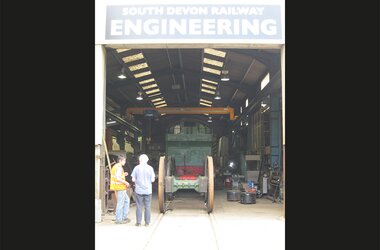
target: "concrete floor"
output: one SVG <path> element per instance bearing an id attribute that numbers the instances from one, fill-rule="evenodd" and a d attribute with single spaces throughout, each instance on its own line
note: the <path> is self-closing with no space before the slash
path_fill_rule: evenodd
<path id="1" fill-rule="evenodd" d="M 163 249 L 167 250 L 174 249 L 227 249 L 281 250 L 285 249 L 285 220 L 283 216 L 283 204 L 275 203 L 265 198 L 256 199 L 256 204 L 242 204 L 232 201 L 227 201 L 227 190 L 215 190 L 213 214 L 208 214 L 205 207 L 202 196 L 196 192 L 183 190 L 178 192 L 174 200 L 168 207 L 172 208 L 164 214 L 159 213 L 157 195 L 153 192 L 151 222 L 149 227 L 134 227 L 136 206 L 132 203 L 129 213 L 130 223 L 118 225 L 111 220 L 116 217 L 111 214 L 102 215 L 102 223 L 95 223 L 95 242 L 96 250 L 120 249 L 137 250 Z"/>

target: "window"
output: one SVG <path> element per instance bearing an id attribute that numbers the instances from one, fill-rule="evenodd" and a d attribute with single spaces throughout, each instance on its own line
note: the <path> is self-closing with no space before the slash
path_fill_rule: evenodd
<path id="1" fill-rule="evenodd" d="M 174 134 L 179 134 L 181 132 L 181 128 L 180 125 L 175 125 L 174 130 Z"/>
<path id="2" fill-rule="evenodd" d="M 270 79 L 269 73 L 267 73 L 267 75 L 262 79 L 261 84 L 261 90 L 269 83 Z"/>

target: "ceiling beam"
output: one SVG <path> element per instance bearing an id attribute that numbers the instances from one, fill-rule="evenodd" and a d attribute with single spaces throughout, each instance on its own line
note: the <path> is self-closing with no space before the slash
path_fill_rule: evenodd
<path id="1" fill-rule="evenodd" d="M 243 83 L 246 77 L 250 71 L 256 61 L 256 60 L 257 59 L 253 58 L 250 64 L 246 70 L 244 75 L 242 79 L 239 83 L 236 90 L 235 91 L 230 100 L 229 103 L 233 102 L 235 97 L 236 96 L 238 91 L 240 90 L 243 85 Z M 248 95 L 247 91 L 246 94 Z"/>
<path id="2" fill-rule="evenodd" d="M 139 81 L 153 77 L 157 80 L 157 78 L 163 76 L 172 75 L 176 73 L 184 74 L 188 74 L 194 76 L 196 76 L 202 78 L 206 78 L 213 81 L 220 82 L 220 80 L 218 76 L 211 74 L 205 73 L 201 73 L 197 71 L 188 70 L 184 69 L 174 68 L 171 70 L 165 70 L 154 72 L 152 72 L 152 74 L 145 77 L 142 77 Z M 126 86 L 130 84 L 135 84 L 140 85 L 137 80 L 133 78 L 133 79 L 124 80 L 123 83 L 116 83 L 112 86 L 108 87 L 110 91 L 125 87 Z M 225 82 L 222 83 L 222 85 L 226 84 L 236 88 L 239 86 L 239 82 L 231 81 L 232 80 Z M 250 89 L 243 85 L 241 86 L 240 87 L 241 91 L 245 92 L 250 90 Z"/>
<path id="3" fill-rule="evenodd" d="M 126 121 L 122 118 L 107 110 L 106 111 L 106 115 L 121 124 L 125 126 L 129 129 L 140 134 L 141 134 L 142 131 L 138 128 L 132 124 Z"/>
<path id="4" fill-rule="evenodd" d="M 198 100 L 195 102 L 200 103 L 200 101 L 202 94 L 201 87 L 202 89 L 202 80 L 201 78 L 203 77 L 199 77 L 199 83 Z M 204 71 L 203 70 L 204 58 L 205 57 L 204 53 L 204 49 L 202 49 L 201 60 L 201 65 L 200 72 Z M 213 101 L 214 101 L 214 97 L 215 96 L 211 97 Z M 204 98 L 208 100 L 210 97 L 206 97 L 208 98 Z M 206 93 L 204 92 L 203 92 L 204 94 Z"/>
<path id="5" fill-rule="evenodd" d="M 113 55 L 116 60 L 120 65 L 120 70 L 122 66 L 123 68 L 124 66 L 126 69 L 125 72 L 128 76 L 129 78 L 133 78 L 132 74 L 130 72 L 128 68 L 127 70 L 127 67 L 125 67 L 125 65 L 124 61 L 122 59 L 118 53 L 117 54 L 116 50 L 112 50 L 109 52 Z"/>
<path id="6" fill-rule="evenodd" d="M 280 54 L 278 54 L 270 53 L 258 50 L 248 50 L 234 49 L 230 49 L 229 51 L 237 54 L 244 55 L 256 58 L 259 61 L 269 68 L 269 71 L 273 72 L 277 72 L 279 70 L 280 64 Z"/>
<path id="7" fill-rule="evenodd" d="M 280 72 L 278 71 L 273 77 L 270 81 L 257 95 L 256 97 L 249 102 L 247 107 L 243 112 L 243 113 L 238 116 L 234 121 L 232 125 L 233 128 L 238 125 L 239 125 L 239 123 L 245 116 L 249 114 L 258 107 L 260 107 L 262 99 L 269 94 L 274 90 L 281 87 L 281 83 Z"/>
<path id="8" fill-rule="evenodd" d="M 106 97 L 106 102 L 115 109 L 120 109 L 120 105 L 118 104 L 110 98 L 107 96 Z"/>
<path id="9" fill-rule="evenodd" d="M 125 67 L 125 72 L 130 80 L 124 81 L 125 82 L 130 83 L 128 82 L 132 81 L 141 93 L 147 98 L 149 98 L 148 97 L 142 87 L 137 81 L 134 77 L 127 66 L 127 64 L 123 61 L 121 57 L 116 51 L 117 50 L 111 50 L 110 52 L 121 66 L 121 67 Z M 118 83 L 111 87 L 111 85 L 107 90 L 107 91 L 111 91 L 116 89 L 120 91 L 118 92 L 122 92 L 118 89 L 122 88 L 120 86 L 124 87 L 125 85 L 125 83 L 119 84 L 121 83 Z M 141 50 L 137 50 L 137 52 L 139 52 L 143 54 L 145 62 L 148 63 L 145 56 Z M 154 106 L 153 105 L 150 101 L 150 106 Z M 138 80 L 141 81 L 141 80 L 142 79 Z"/>
<path id="10" fill-rule="evenodd" d="M 173 69 L 172 63 L 170 57 L 168 49 L 166 49 L 166 52 L 170 68 L 170 71 L 174 70 Z M 176 78 L 174 74 L 170 75 L 172 76 L 173 83 L 172 87 L 174 85 L 177 85 L 176 80 Z M 178 101 L 178 103 L 181 103 L 180 98 L 180 96 L 178 92 L 177 95 L 176 94 Z"/>
<path id="11" fill-rule="evenodd" d="M 221 107 L 212 107 L 214 108 L 206 107 L 172 107 L 154 108 L 144 107 L 141 107 L 137 108 L 127 108 L 126 111 L 127 114 L 144 114 L 144 111 L 149 110 L 154 110 L 161 114 L 163 113 L 168 114 L 193 115 L 191 114 L 229 114 L 230 118 L 230 120 L 234 120 L 235 118 L 234 113 L 234 109 L 230 107 L 225 107 L 227 108 Z"/>
<path id="12" fill-rule="evenodd" d="M 179 62 L 180 66 L 180 70 L 182 71 L 181 76 L 182 77 L 183 89 L 182 93 L 184 93 L 185 99 L 185 103 L 188 103 L 188 100 L 186 90 L 186 85 L 183 69 L 183 65 L 182 54 L 180 49 L 178 49 Z"/>

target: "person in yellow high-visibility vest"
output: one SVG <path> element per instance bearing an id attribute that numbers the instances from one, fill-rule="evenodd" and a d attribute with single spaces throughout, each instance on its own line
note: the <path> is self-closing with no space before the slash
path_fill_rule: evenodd
<path id="1" fill-rule="evenodd" d="M 129 198 L 126 191 L 127 187 L 129 187 L 129 183 L 125 179 L 125 175 L 128 173 L 124 173 L 123 167 L 126 162 L 126 157 L 122 155 L 118 155 L 118 162 L 112 167 L 111 172 L 111 176 L 110 189 L 115 191 L 117 203 L 116 208 L 116 219 L 115 224 L 124 224 L 130 222 L 130 219 L 127 218 L 129 210 L 130 199 Z"/>

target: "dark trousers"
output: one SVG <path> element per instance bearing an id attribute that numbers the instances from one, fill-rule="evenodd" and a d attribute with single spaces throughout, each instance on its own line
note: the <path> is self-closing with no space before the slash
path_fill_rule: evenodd
<path id="1" fill-rule="evenodd" d="M 146 224 L 150 224 L 151 216 L 151 204 L 152 194 L 141 194 L 135 193 L 136 203 L 136 221 L 137 223 L 141 223 L 142 219 L 142 210 L 144 206 L 144 220 Z"/>

